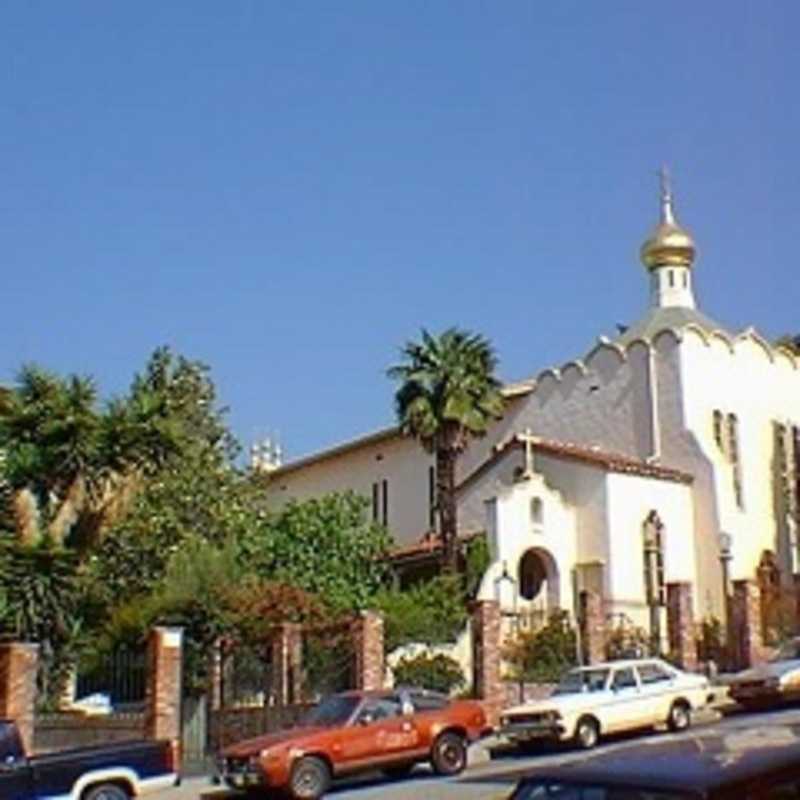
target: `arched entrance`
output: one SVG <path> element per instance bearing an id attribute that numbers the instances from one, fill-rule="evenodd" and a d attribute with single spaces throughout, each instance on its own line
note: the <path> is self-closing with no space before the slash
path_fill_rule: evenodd
<path id="1" fill-rule="evenodd" d="M 560 592 L 558 567 L 554 558 L 548 551 L 537 547 L 527 549 L 519 560 L 517 574 L 517 582 L 519 594 L 522 600 L 528 602 L 535 608 L 549 613 L 560 607 Z"/>

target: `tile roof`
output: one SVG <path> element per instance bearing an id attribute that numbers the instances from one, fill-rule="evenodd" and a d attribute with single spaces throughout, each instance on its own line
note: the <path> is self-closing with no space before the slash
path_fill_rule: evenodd
<path id="1" fill-rule="evenodd" d="M 531 436 L 534 453 L 538 453 L 564 459 L 577 461 L 603 469 L 609 472 L 642 476 L 688 484 L 693 482 L 693 476 L 688 473 L 672 468 L 630 457 L 626 455 L 601 450 L 596 447 L 552 440 Z M 457 492 L 471 483 L 511 450 L 524 448 L 526 437 L 515 434 L 509 439 L 495 446 L 493 454 L 457 485 Z"/>

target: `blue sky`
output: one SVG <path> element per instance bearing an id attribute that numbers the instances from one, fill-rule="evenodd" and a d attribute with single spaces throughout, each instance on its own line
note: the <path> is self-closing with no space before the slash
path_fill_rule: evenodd
<path id="1" fill-rule="evenodd" d="M 106 2 L 13 0 L 0 7 L 0 252 L 4 306 L 0 381 L 11 382 L 21 362 L 34 361 L 60 372 L 92 373 L 105 396 L 121 392 L 160 343 L 210 364 L 233 429 L 244 443 L 276 430 L 289 456 L 300 455 L 392 422 L 392 384 L 384 375 L 403 344 L 424 326 L 436 332 L 453 324 L 480 331 L 495 343 L 504 379 L 519 379 L 587 352 L 598 336 L 645 313 L 648 289 L 637 252 L 657 218 L 656 168 L 665 161 L 673 171 L 678 215 L 698 241 L 695 286 L 702 310 L 735 329 L 752 324 L 770 338 L 798 330 L 797 223 L 800 206 L 799 4 L 792 2 L 517 2 L 345 0 Z"/>

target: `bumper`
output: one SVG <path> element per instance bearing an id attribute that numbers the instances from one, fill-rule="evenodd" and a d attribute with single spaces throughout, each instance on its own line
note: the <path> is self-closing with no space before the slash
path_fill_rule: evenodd
<path id="1" fill-rule="evenodd" d="M 565 728 L 561 722 L 553 721 L 544 721 L 540 722 L 509 723 L 500 727 L 497 733 L 514 742 L 529 741 L 539 739 L 562 739 L 565 733 Z"/>
<path id="2" fill-rule="evenodd" d="M 746 686 L 738 687 L 734 685 L 729 687 L 729 696 L 734 700 L 738 702 L 751 703 L 776 703 L 788 699 L 786 695 L 778 687 L 756 686 Z"/>
<path id="3" fill-rule="evenodd" d="M 243 771 L 239 772 L 225 772 L 220 775 L 221 781 L 230 788 L 237 790 L 243 790 L 261 788 L 266 788 L 268 784 L 263 774 L 253 771 Z"/>

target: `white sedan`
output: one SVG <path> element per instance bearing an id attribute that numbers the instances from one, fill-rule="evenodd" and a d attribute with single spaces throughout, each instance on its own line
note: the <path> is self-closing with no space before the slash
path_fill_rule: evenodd
<path id="1" fill-rule="evenodd" d="M 549 698 L 509 708 L 501 714 L 499 733 L 511 741 L 523 747 L 545 738 L 574 741 L 583 748 L 592 748 L 602 734 L 666 724 L 673 731 L 686 729 L 691 723 L 691 711 L 706 705 L 711 697 L 709 683 L 705 677 L 684 672 L 659 659 L 638 659 L 616 661 L 569 670 Z"/>

